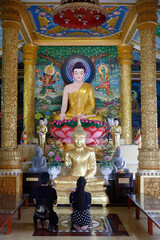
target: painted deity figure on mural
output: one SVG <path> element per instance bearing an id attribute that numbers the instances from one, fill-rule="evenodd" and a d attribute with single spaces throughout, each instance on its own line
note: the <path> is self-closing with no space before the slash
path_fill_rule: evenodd
<path id="1" fill-rule="evenodd" d="M 40 80 L 41 81 L 43 82 L 42 89 L 40 92 L 40 95 L 43 96 L 49 92 L 47 91 L 55 92 L 57 91 L 53 86 L 58 79 L 59 81 L 59 73 L 56 74 L 55 79 L 53 79 L 54 74 L 55 72 L 55 68 L 53 66 L 53 62 L 51 65 L 47 65 L 45 68 L 45 72 L 41 78 L 41 74 L 40 76 L 39 71 L 36 71 L 36 76 L 38 76 Z"/>
<path id="2" fill-rule="evenodd" d="M 48 129 L 46 125 L 47 124 L 46 119 L 45 120 L 42 116 L 39 120 L 39 126 L 37 126 L 38 139 L 39 145 L 44 151 L 45 149 L 46 139 L 46 135 L 48 131 Z"/>
<path id="3" fill-rule="evenodd" d="M 65 86 L 63 94 L 62 104 L 61 111 L 60 115 L 55 115 L 53 116 L 53 120 L 59 120 L 59 118 L 62 122 L 64 119 L 71 119 L 79 115 L 80 116 L 88 116 L 87 118 L 92 120 L 97 119 L 95 120 L 103 121 L 103 118 L 100 116 L 96 116 L 92 113 L 95 107 L 95 101 L 94 90 L 91 84 L 86 83 L 84 82 L 85 72 L 85 68 L 82 62 L 77 62 L 73 67 L 72 71 L 74 82 L 66 86 Z M 69 102 L 69 108 L 67 112 L 67 110 L 68 104 Z"/>
<path id="4" fill-rule="evenodd" d="M 122 130 L 120 126 L 119 127 L 119 122 L 117 118 L 114 118 L 114 124 L 111 128 L 112 137 L 113 141 L 114 150 L 118 147 L 120 146 L 120 135 L 122 132 Z"/>
<path id="5" fill-rule="evenodd" d="M 102 90 L 100 89 L 104 90 L 103 89 L 105 90 L 107 95 L 110 95 L 110 85 L 109 81 L 110 81 L 109 69 L 106 65 L 102 64 L 98 67 L 98 72 L 100 75 L 100 81 L 103 82 L 94 89 L 97 90 Z"/>

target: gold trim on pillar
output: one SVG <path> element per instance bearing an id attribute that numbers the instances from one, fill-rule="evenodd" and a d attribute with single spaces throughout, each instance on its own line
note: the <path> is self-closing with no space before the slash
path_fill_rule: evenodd
<path id="1" fill-rule="evenodd" d="M 139 163 L 139 167 L 138 171 L 145 170 L 143 169 L 150 170 L 155 170 L 160 168 L 159 164 L 158 155 L 158 142 L 157 109 L 157 103 L 156 80 L 156 38 L 155 31 L 157 24 L 158 17 L 156 13 L 158 8 L 158 0 L 139 0 L 136 4 L 136 8 L 138 15 L 137 19 L 138 23 L 138 27 L 140 32 L 141 61 L 141 117 L 142 139 L 142 147 L 139 151 L 139 155 L 138 157 Z"/>
<path id="2" fill-rule="evenodd" d="M 121 92 L 120 96 L 121 106 L 121 121 L 122 133 L 121 137 L 125 139 L 125 144 L 132 144 L 132 114 L 131 95 L 131 66 L 133 57 L 132 53 L 133 49 L 133 45 L 125 44 L 120 45 L 122 46 L 118 46 L 118 60 L 121 67 Z"/>
<path id="3" fill-rule="evenodd" d="M 156 29 L 157 25 L 158 17 L 156 13 L 158 8 L 158 1 L 156 0 L 138 0 L 136 3 L 136 10 L 138 14 L 137 21 L 140 27 L 140 30 L 142 30 L 142 25 L 144 25 L 144 28 L 151 28 L 155 27 Z"/>
<path id="4" fill-rule="evenodd" d="M 22 4 L 20 0 L 1 0 L 1 20 L 3 21 L 7 20 L 7 21 L 9 20 L 19 22 L 21 21 L 21 16 L 20 14 L 22 10 Z"/>
<path id="5" fill-rule="evenodd" d="M 35 95 L 35 65 L 36 63 L 38 46 L 33 44 L 27 44 L 22 46 L 23 53 L 24 73 L 24 124 L 29 142 L 30 140 L 30 139 L 34 137 L 34 113 L 35 103 L 34 99 Z"/>
<path id="6" fill-rule="evenodd" d="M 1 0 L 1 15 L 3 35 L 3 43 L 2 76 L 3 76 L 2 83 L 2 115 L 1 134 L 1 138 L 0 161 L 0 168 L 4 169 L 5 168 L 9 169 L 20 168 L 19 162 L 20 160 L 20 153 L 17 147 L 17 75 L 18 45 L 18 34 L 20 26 L 22 6 L 20 0 Z"/>

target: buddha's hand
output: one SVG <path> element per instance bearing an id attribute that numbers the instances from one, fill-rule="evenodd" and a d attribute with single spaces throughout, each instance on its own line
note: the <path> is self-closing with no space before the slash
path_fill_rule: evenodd
<path id="1" fill-rule="evenodd" d="M 115 132 L 114 134 L 115 136 L 119 135 L 119 133 Z"/>
<path id="2" fill-rule="evenodd" d="M 59 116 L 61 122 L 62 121 L 63 121 L 66 115 L 66 114 L 61 113 Z"/>
<path id="3" fill-rule="evenodd" d="M 74 116 L 74 117 L 82 119 L 80 118 L 82 118 L 86 115 L 83 113 L 84 114 L 79 114 Z"/>

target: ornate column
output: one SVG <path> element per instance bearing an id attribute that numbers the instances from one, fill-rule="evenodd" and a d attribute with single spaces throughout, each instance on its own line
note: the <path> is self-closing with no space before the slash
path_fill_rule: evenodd
<path id="1" fill-rule="evenodd" d="M 121 106 L 120 104 L 121 114 L 121 122 L 122 132 L 121 137 L 125 140 L 125 144 L 132 144 L 132 112 L 131 93 L 131 67 L 133 55 L 132 56 L 133 46 L 128 44 L 127 44 L 123 44 L 120 46 L 118 46 L 118 58 L 121 69 L 121 79 L 120 83 L 121 89 L 120 94 L 120 98 Z"/>
<path id="2" fill-rule="evenodd" d="M 158 6 L 158 0 L 138 0 L 136 4 L 136 8 L 138 15 L 137 20 L 140 33 L 141 55 L 141 111 L 142 133 L 142 147 L 139 151 L 139 155 L 138 157 L 139 163 L 139 167 L 137 173 L 136 179 L 138 192 L 143 193 L 149 193 L 157 197 L 160 197 L 160 169 L 158 157 L 158 153 L 157 114 L 157 104 L 156 81 L 156 50 L 155 33 L 157 25 L 157 20 L 158 18 L 156 14 Z"/>
<path id="3" fill-rule="evenodd" d="M 156 47 L 155 32 L 156 30 L 158 17 L 157 17 L 156 13 L 158 6 L 158 0 L 140 0 L 136 2 L 136 7 L 138 15 L 137 19 L 138 23 L 138 27 L 140 32 L 141 56 L 141 111 L 142 133 L 142 147 L 139 151 L 139 157 L 138 155 L 139 165 L 139 170 L 148 169 L 152 170 L 159 169 L 158 152 L 157 116 L 157 104 L 156 81 Z"/>
<path id="4" fill-rule="evenodd" d="M 22 46 L 23 53 L 24 73 L 24 124 L 27 135 L 28 140 L 34 137 L 34 121 L 35 103 L 34 99 L 35 95 L 35 65 L 36 63 L 38 46 L 31 44 L 27 44 Z"/>
<path id="5" fill-rule="evenodd" d="M 21 16 L 20 15 L 22 7 L 20 0 L 1 0 L 1 15 L 3 35 L 3 45 L 2 68 L 2 102 L 1 137 L 0 162 L 0 184 L 2 187 L 0 192 L 4 193 L 8 192 L 9 193 L 19 192 L 22 190 L 21 179 L 21 174 L 20 167 L 19 163 L 21 155 L 17 147 L 17 72 L 18 68 L 17 64 L 18 56 L 18 34 L 20 27 Z"/>

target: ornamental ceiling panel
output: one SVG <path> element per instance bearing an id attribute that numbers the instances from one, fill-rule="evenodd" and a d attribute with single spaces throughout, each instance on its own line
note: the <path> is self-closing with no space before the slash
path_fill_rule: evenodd
<path id="1" fill-rule="evenodd" d="M 29 18 L 31 18 L 30 21 L 34 30 L 34 34 L 37 35 L 43 39 L 44 37 L 46 40 L 46 37 L 51 38 L 59 38 L 57 39 L 64 38 L 71 38 L 69 39 L 77 38 L 81 39 L 82 38 L 92 38 L 96 39 L 107 38 L 115 38 L 119 39 L 125 26 L 124 21 L 129 17 L 132 7 L 130 6 L 106 6 L 102 5 L 105 9 L 106 11 L 107 19 L 105 23 L 100 26 L 86 29 L 73 29 L 65 27 L 60 26 L 54 23 L 52 15 L 53 9 L 57 7 L 59 5 L 51 5 L 47 6 L 37 5 L 32 5 L 32 6 L 27 7 L 26 12 Z"/>

